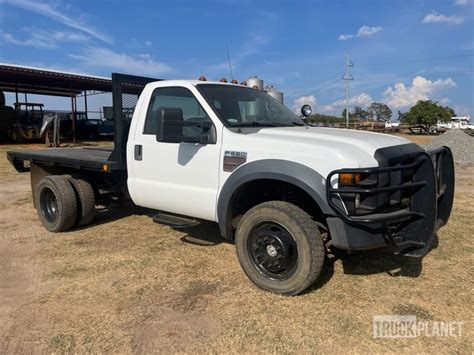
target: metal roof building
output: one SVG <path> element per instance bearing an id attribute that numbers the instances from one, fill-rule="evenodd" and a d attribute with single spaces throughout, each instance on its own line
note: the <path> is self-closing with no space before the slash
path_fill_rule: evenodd
<path id="1" fill-rule="evenodd" d="M 15 65 L 14 64 L 0 63 L 0 90 L 5 92 L 24 93 L 59 96 L 75 96 L 86 91 L 95 91 L 112 92 L 112 82 L 110 78 L 75 73 L 65 72 L 49 69 Z"/>

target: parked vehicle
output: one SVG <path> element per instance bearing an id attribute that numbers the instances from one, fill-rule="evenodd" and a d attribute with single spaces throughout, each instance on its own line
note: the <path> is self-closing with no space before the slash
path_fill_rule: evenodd
<path id="1" fill-rule="evenodd" d="M 101 119 L 89 119 L 86 112 L 76 112 L 76 124 L 75 128 L 76 134 L 76 138 L 82 139 L 95 140 L 101 138 L 106 138 L 113 137 L 113 122 Z M 62 136 L 69 138 L 71 138 L 73 134 L 72 123 L 72 113 L 60 113 L 61 126 L 60 131 Z"/>
<path id="2" fill-rule="evenodd" d="M 0 90 L 0 144 L 8 140 L 9 132 L 12 122 L 14 122 L 16 115 L 15 110 L 10 106 L 5 106 L 5 97 L 4 93 Z"/>
<path id="3" fill-rule="evenodd" d="M 464 116 L 462 117 L 452 117 L 450 122 L 438 122 L 435 127 L 434 125 L 432 128 L 435 132 L 443 132 L 447 130 L 448 129 L 464 129 L 462 130 L 470 129 L 474 129 L 474 124 L 470 124 L 470 116 Z"/>
<path id="4" fill-rule="evenodd" d="M 15 117 L 10 126 L 9 133 L 9 138 L 15 142 L 21 142 L 34 140 L 40 138 L 40 132 L 43 121 L 44 114 L 43 113 L 43 104 L 39 103 L 34 103 L 18 102 L 14 104 L 15 112 Z"/>
<path id="5" fill-rule="evenodd" d="M 101 138 L 113 137 L 113 126 L 111 123 L 101 119 L 89 119 L 86 112 L 76 112 L 75 132 L 76 138 L 90 140 L 95 140 Z M 60 133 L 63 137 L 70 138 L 73 136 L 73 120 L 71 112 L 59 113 L 60 123 Z"/>
<path id="6" fill-rule="evenodd" d="M 453 201 L 454 171 L 451 151 L 446 147 L 428 151 L 400 137 L 354 130 L 310 127 L 283 105 L 266 93 L 254 88 L 219 82 L 175 80 L 164 81 L 113 74 L 115 133 L 114 150 L 58 148 L 54 149 L 11 151 L 6 154 L 18 172 L 30 171 L 34 203 L 43 226 L 54 233 L 89 224 L 94 216 L 94 205 L 130 198 L 136 205 L 158 210 L 153 221 L 179 228 L 192 227 L 202 220 L 217 221 L 223 237 L 234 242 L 240 264 L 251 281 L 264 290 L 285 295 L 295 295 L 308 288 L 321 273 L 327 249 L 361 250 L 383 247 L 392 248 L 394 252 L 414 257 L 422 257 L 430 251 L 436 231 L 448 222 Z M 128 114 L 130 106 L 135 108 L 131 122 Z M 132 92 L 139 101 L 128 102 Z"/>
<path id="7" fill-rule="evenodd" d="M 114 128 L 113 121 L 109 120 L 99 120 L 98 130 L 99 136 L 100 138 L 105 139 L 113 138 L 114 134 Z"/>

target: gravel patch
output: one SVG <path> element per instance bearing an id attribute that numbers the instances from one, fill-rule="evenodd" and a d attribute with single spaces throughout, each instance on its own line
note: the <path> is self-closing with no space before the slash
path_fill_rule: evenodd
<path id="1" fill-rule="evenodd" d="M 474 137 L 472 137 L 467 134 L 460 129 L 452 129 L 447 131 L 439 136 L 433 139 L 427 144 L 423 148 L 430 149 L 442 146 L 448 146 L 452 151 L 455 162 L 456 162 L 462 165 L 474 165 Z"/>

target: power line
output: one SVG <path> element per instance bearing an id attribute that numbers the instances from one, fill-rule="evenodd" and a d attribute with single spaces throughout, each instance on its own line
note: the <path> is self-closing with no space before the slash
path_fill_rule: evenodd
<path id="1" fill-rule="evenodd" d="M 337 89 L 344 87 L 346 85 L 343 83 L 338 83 L 340 84 L 333 87 L 329 88 L 331 89 L 325 90 L 323 91 L 318 93 L 319 96 L 321 96 L 330 92 Z M 339 82 L 342 79 L 338 79 Z"/>
<path id="2" fill-rule="evenodd" d="M 425 62 L 440 60 L 449 59 L 463 58 L 474 57 L 473 53 L 468 55 L 447 56 L 441 57 L 437 57 L 420 59 L 406 60 L 388 62 L 369 64 L 357 65 L 356 67 L 358 68 L 363 67 L 378 66 L 392 64 L 402 64 L 406 63 Z"/>
<path id="3" fill-rule="evenodd" d="M 470 74 L 474 73 L 473 69 L 466 71 L 462 71 L 440 72 L 417 73 L 405 74 L 381 74 L 361 76 L 357 78 L 362 79 L 387 79 L 409 77 L 423 76 L 424 77 L 434 76 L 453 75 L 461 75 Z"/>
<path id="4" fill-rule="evenodd" d="M 318 88 L 314 90 L 311 91 L 314 93 L 319 92 L 319 91 L 328 87 L 340 81 L 341 79 L 338 77 L 337 79 L 329 83 L 328 84 Z"/>

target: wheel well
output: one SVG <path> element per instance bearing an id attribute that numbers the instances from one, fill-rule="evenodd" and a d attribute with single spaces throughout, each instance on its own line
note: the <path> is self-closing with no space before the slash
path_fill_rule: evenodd
<path id="1" fill-rule="evenodd" d="M 230 199 L 226 219 L 226 237 L 230 239 L 234 238 L 234 231 L 237 226 L 240 219 L 248 210 L 257 205 L 269 201 L 284 201 L 289 202 L 299 207 L 319 222 L 323 222 L 323 214 L 318 204 L 311 195 L 301 188 L 291 183 L 279 180 L 271 179 L 257 179 L 243 184 L 237 188 Z"/>

